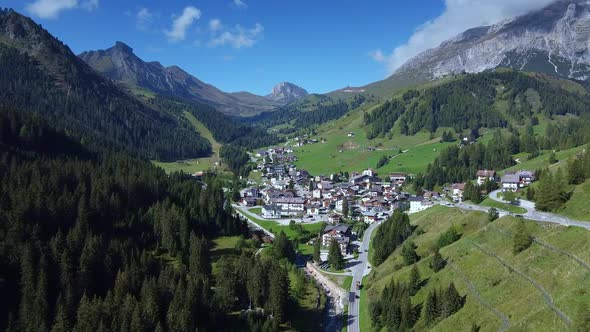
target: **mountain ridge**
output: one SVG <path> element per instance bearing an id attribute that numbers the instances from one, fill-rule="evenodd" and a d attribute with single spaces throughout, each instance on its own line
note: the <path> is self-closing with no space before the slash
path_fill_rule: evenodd
<path id="1" fill-rule="evenodd" d="M 563 78 L 587 81 L 590 77 L 590 47 L 587 42 L 590 38 L 590 3 L 584 0 L 558 0 L 540 9 L 490 25 L 471 28 L 443 42 L 438 46 L 427 50 L 410 59 L 384 80 L 372 83 L 360 88 L 384 96 L 388 95 L 392 92 L 412 85 L 435 80 L 460 73 L 477 73 L 500 67 L 507 67 L 523 71 L 540 72 Z"/>
<path id="2" fill-rule="evenodd" d="M 225 114 L 235 116 L 252 116 L 264 112 L 272 111 L 290 101 L 285 99 L 274 99 L 245 92 L 238 92 L 230 93 L 224 92 L 212 85 L 204 82 L 175 65 L 166 67 L 157 61 L 146 62 L 133 53 L 133 48 L 118 40 L 113 47 L 103 50 L 87 51 L 78 55 L 81 59 L 106 77 L 129 87 L 137 87 L 151 91 L 155 93 L 206 104 Z"/>

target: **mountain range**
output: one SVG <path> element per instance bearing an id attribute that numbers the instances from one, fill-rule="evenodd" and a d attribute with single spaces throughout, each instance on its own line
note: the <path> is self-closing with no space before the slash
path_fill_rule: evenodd
<path id="1" fill-rule="evenodd" d="M 459 73 L 477 73 L 499 67 L 507 67 L 524 71 L 543 72 L 557 77 L 579 80 L 587 80 L 590 76 L 590 53 L 588 40 L 590 40 L 590 2 L 583 0 L 558 0 L 541 9 L 489 26 L 474 27 L 442 43 L 437 47 L 425 51 L 409 60 L 385 80 L 371 84 L 359 89 L 374 92 L 382 95 L 403 87 L 432 80 Z"/>
<path id="2" fill-rule="evenodd" d="M 228 93 L 224 92 L 212 85 L 203 82 L 177 66 L 164 67 L 158 62 L 146 62 L 135 55 L 132 48 L 119 40 L 113 47 L 105 50 L 89 51 L 81 53 L 79 57 L 94 69 L 106 77 L 135 91 L 139 90 L 146 90 L 154 93 L 196 102 L 206 104 L 225 114 L 237 116 L 251 116 L 259 113 L 271 111 L 287 103 L 308 94 L 305 90 L 293 84 L 284 82 L 274 87 L 272 93 L 266 97 L 244 92 Z"/>

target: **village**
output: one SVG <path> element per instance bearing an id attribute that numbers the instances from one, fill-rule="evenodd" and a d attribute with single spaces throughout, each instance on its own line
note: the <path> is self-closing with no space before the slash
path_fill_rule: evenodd
<path id="1" fill-rule="evenodd" d="M 332 241 L 336 241 L 343 256 L 349 258 L 357 253 L 358 245 L 357 236 L 358 230 L 388 219 L 396 209 L 411 214 L 423 211 L 438 204 L 447 205 L 463 202 L 467 183 L 455 183 L 443 188 L 441 192 L 425 190 L 415 194 L 409 192 L 413 178 L 413 174 L 399 173 L 379 174 L 371 168 L 359 172 L 332 174 L 328 176 L 312 174 L 295 166 L 297 158 L 290 147 L 275 147 L 255 152 L 253 159 L 258 163 L 255 172 L 262 172 L 262 182 L 256 186 L 251 186 L 241 191 L 240 208 L 256 212 L 257 217 L 266 220 L 272 220 L 278 224 L 287 225 L 292 223 L 309 224 L 323 222 L 327 223 L 321 235 L 322 252 L 325 254 Z M 471 182 L 477 188 L 484 188 L 491 183 L 493 188 L 506 192 L 515 192 L 531 184 L 535 179 L 534 172 L 526 170 L 504 174 L 500 178 L 495 170 L 478 170 Z M 365 227 L 352 227 L 359 224 Z"/>

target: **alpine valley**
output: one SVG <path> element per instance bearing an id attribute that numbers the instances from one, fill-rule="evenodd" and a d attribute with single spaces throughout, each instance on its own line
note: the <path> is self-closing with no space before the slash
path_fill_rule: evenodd
<path id="1" fill-rule="evenodd" d="M 486 26 L 473 27 L 410 59 L 385 80 L 319 94 L 289 82 L 280 82 L 264 96 L 246 92 L 225 92 L 177 66 L 139 58 L 129 42 L 113 41 L 110 48 L 77 54 L 34 20 L 13 9 L 0 9 L 0 305 L 0 331 L 424 331 L 590 331 L 590 125 L 590 0 L 555 0 L 545 7 Z M 209 30 L 221 42 L 250 46 L 261 29 L 231 28 L 211 19 Z M 166 34 L 170 36 L 202 16 L 190 5 Z M 67 9 L 92 11 L 98 1 L 74 1 Z M 249 7 L 242 1 L 232 1 L 232 10 L 242 14 Z M 33 4 L 63 5 L 67 2 L 41 0 Z M 142 9 L 144 23 L 158 15 Z"/>

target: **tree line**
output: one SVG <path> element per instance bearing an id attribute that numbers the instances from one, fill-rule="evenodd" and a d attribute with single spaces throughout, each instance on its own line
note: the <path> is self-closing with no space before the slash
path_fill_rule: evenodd
<path id="1" fill-rule="evenodd" d="M 364 122 L 367 127 L 367 137 L 370 139 L 388 134 L 398 121 L 401 133 L 405 135 L 413 135 L 423 130 L 433 133 L 440 127 L 449 127 L 460 133 L 467 129 L 492 128 L 505 128 L 512 123 L 520 125 L 538 124 L 537 114 L 541 114 L 550 119 L 557 115 L 570 114 L 580 116 L 588 113 L 590 106 L 590 98 L 586 95 L 568 91 L 546 81 L 515 71 L 504 71 L 500 72 L 488 72 L 464 76 L 457 80 L 421 91 L 409 90 L 401 96 L 383 104 L 364 116 Z M 534 90 L 539 96 L 541 107 L 535 111 L 527 95 Z M 499 97 L 506 99 L 508 110 L 503 114 L 494 108 Z M 497 89 L 501 84 L 502 90 Z"/>
<path id="2" fill-rule="evenodd" d="M 55 77 L 42 70 L 43 66 L 36 60 L 10 46 L 0 45 L 0 106 L 17 107 L 39 115 L 45 119 L 52 127 L 59 129 L 76 138 L 91 149 L 107 150 L 132 154 L 148 159 L 173 160 L 208 156 L 211 152 L 211 144 L 196 133 L 187 121 L 180 120 L 169 114 L 157 111 L 128 96 L 114 85 L 91 70 L 85 65 L 66 56 L 59 56 L 63 63 L 57 64 L 60 75 Z"/>
<path id="3" fill-rule="evenodd" d="M 391 253 L 409 237 L 411 236 L 414 230 L 410 223 L 408 215 L 399 210 L 395 210 L 391 217 L 387 220 L 377 229 L 373 242 L 373 255 L 372 260 L 375 265 L 379 265 L 387 259 Z"/>

